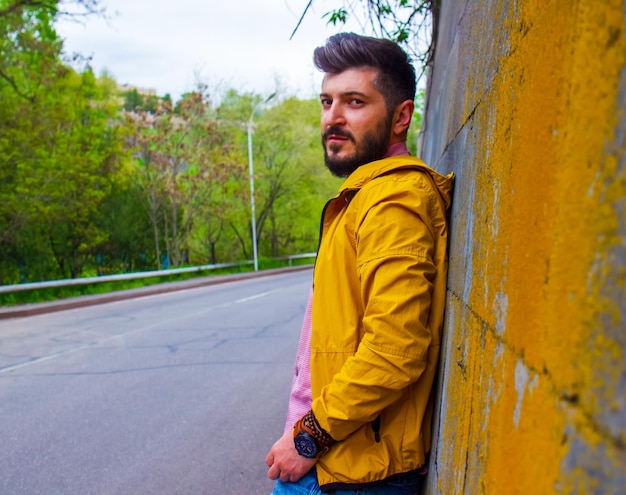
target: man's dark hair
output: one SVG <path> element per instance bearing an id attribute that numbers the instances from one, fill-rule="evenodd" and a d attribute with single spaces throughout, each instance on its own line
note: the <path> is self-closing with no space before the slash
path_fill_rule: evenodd
<path id="1" fill-rule="evenodd" d="M 395 107 L 406 100 L 414 100 L 416 91 L 416 74 L 408 56 L 396 43 L 389 40 L 363 36 L 352 33 L 340 33 L 330 37 L 324 46 L 319 47 L 314 50 L 313 60 L 316 67 L 325 73 L 338 74 L 351 68 L 368 67 L 378 69 L 379 73 L 374 82 L 375 88 L 384 96 L 388 111 L 392 112 Z"/>

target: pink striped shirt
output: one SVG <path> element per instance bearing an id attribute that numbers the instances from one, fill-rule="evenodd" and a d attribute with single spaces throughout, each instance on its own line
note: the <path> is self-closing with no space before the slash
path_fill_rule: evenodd
<path id="1" fill-rule="evenodd" d="M 294 374 L 293 378 L 285 428 L 285 433 L 292 430 L 296 422 L 307 413 L 310 408 L 312 403 L 311 392 L 310 369 L 310 357 L 311 353 L 310 346 L 312 327 L 312 319 L 311 314 L 313 290 L 311 287 L 304 317 L 296 358 Z"/>
<path id="2" fill-rule="evenodd" d="M 308 412 L 312 405 L 311 388 L 311 378 L 310 361 L 311 351 L 310 347 L 312 328 L 312 318 L 311 313 L 312 305 L 313 289 L 311 288 L 304 317 L 296 358 L 295 366 L 284 432 L 291 431 L 295 423 Z M 408 155 L 409 153 L 405 142 L 401 142 L 390 146 L 386 157 L 400 155 Z"/>

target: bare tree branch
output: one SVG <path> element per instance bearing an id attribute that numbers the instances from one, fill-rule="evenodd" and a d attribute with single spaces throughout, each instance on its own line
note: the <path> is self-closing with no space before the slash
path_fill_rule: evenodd
<path id="1" fill-rule="evenodd" d="M 312 4 L 314 0 L 309 0 L 300 18 L 291 35 L 289 39 L 291 40 L 295 34 L 302 22 L 308 10 Z"/>

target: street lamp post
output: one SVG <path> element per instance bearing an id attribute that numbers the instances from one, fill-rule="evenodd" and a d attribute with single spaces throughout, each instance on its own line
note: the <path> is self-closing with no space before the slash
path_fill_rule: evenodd
<path id="1" fill-rule="evenodd" d="M 254 181 L 253 152 L 252 154 L 252 138 L 254 122 L 254 115 L 260 107 L 270 101 L 277 93 L 272 93 L 269 97 L 255 106 L 250 116 L 247 127 L 248 145 L 249 171 L 250 196 L 251 210 L 251 227 L 253 250 L 254 270 L 258 272 L 258 257 L 257 242 L 256 221 L 255 204 Z"/>

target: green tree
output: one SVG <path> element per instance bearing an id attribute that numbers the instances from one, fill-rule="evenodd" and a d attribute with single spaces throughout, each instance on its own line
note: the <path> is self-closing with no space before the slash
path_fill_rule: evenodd
<path id="1" fill-rule="evenodd" d="M 58 58 L 61 47 L 61 42 L 53 28 L 54 17 L 56 12 L 56 7 L 50 8 L 34 7 L 31 2 L 0 0 L 0 89 L 5 93 L 9 89 L 25 100 L 32 101 L 37 95 L 41 86 L 49 80 L 54 78 L 59 68 L 59 62 Z"/>
<path id="2" fill-rule="evenodd" d="M 152 228 L 152 238 L 155 256 L 154 261 L 157 269 L 161 268 L 162 248 L 162 224 L 163 212 L 166 206 L 166 197 L 162 182 L 163 172 L 162 159 L 155 147 L 157 133 L 154 127 L 155 116 L 142 112 L 125 112 L 126 125 L 130 130 L 126 143 L 128 151 L 133 155 L 135 166 L 130 174 L 138 189 L 143 192 L 144 206 Z"/>
<path id="3" fill-rule="evenodd" d="M 258 109 L 254 121 L 253 150 L 256 213 L 256 234 L 260 256 L 278 256 L 304 250 L 311 251 L 316 249 L 319 226 L 319 213 L 325 200 L 335 193 L 338 183 L 324 167 L 320 142 L 319 117 L 319 102 L 315 100 L 300 100 L 294 97 L 282 98 L 279 94 L 266 105 L 257 106 L 265 99 L 259 95 L 239 94 L 232 91 L 219 111 L 224 120 L 239 124 L 237 141 L 244 163 L 248 163 L 247 146 L 247 129 L 250 115 L 254 108 Z M 250 202 L 247 173 L 241 179 L 239 206 L 233 205 L 230 225 L 241 245 L 245 256 L 250 258 L 251 232 Z"/>
<path id="4" fill-rule="evenodd" d="M 27 5 L 31 2 L 0 0 L 0 227 L 0 282 L 13 282 L 27 278 L 24 271 L 26 251 L 19 248 L 28 219 L 22 204 L 14 191 L 18 183 L 18 167 L 24 153 L 28 153 L 31 133 L 27 124 L 33 116 L 36 98 L 47 84 L 56 77 L 59 69 L 58 57 L 61 45 L 52 27 L 54 15 L 49 9 Z"/>
<path id="5" fill-rule="evenodd" d="M 248 151 L 247 128 L 251 112 L 262 99 L 260 95 L 242 94 L 232 89 L 222 95 L 221 102 L 215 113 L 222 138 L 228 145 L 223 148 L 220 167 L 223 172 L 221 183 L 215 183 L 213 198 L 220 198 L 221 203 L 209 211 L 205 209 L 205 225 L 214 227 L 207 239 L 219 240 L 224 259 L 252 259 L 252 247 L 249 178 L 248 171 Z"/>
<path id="6" fill-rule="evenodd" d="M 14 265 L 22 266 L 21 279 L 60 277 L 75 277 L 81 274 L 87 260 L 107 235 L 96 227 L 95 220 L 99 213 L 100 204 L 110 189 L 110 176 L 115 173 L 119 143 L 116 126 L 112 124 L 116 111 L 112 103 L 103 100 L 102 91 L 90 70 L 79 75 L 68 68 L 33 101 L 25 101 L 10 91 L 5 101 L 10 101 L 13 114 L 8 121 L 3 120 L 0 126 L 0 156 L 4 178 L 0 187 L 0 219 L 3 225 L 0 248 L 8 255 Z M 4 277 L 15 281 L 16 273 L 5 273 Z"/>
<path id="7" fill-rule="evenodd" d="M 152 226 L 145 212 L 144 204 L 145 198 L 142 190 L 138 187 L 137 183 L 131 180 L 132 176 L 127 170 L 117 176 L 113 182 L 110 192 L 102 202 L 98 225 L 99 230 L 107 233 L 107 240 L 101 244 L 96 256 L 97 274 L 111 274 L 150 270 L 154 268 L 156 260 L 152 238 Z"/>
<path id="8" fill-rule="evenodd" d="M 54 276 L 75 276 L 81 271 L 88 246 L 94 239 L 86 225 L 92 212 L 91 205 L 98 200 L 102 184 L 94 183 L 93 173 L 94 161 L 105 167 L 112 164 L 102 157 L 111 154 L 103 149 L 111 145 L 111 132 L 103 123 L 112 115 L 101 105 L 103 97 L 91 72 L 79 75 L 61 63 L 60 55 L 62 43 L 54 29 L 54 21 L 62 16 L 81 16 L 101 13 L 97 1 L 87 0 L 65 1 L 62 10 L 58 1 L 0 0 L 0 141 L 0 283 L 42 279 Z M 96 194 L 82 192 L 95 185 Z M 77 246 L 68 254 L 67 243 Z M 69 179 L 58 177 L 66 172 Z"/>
<path id="9" fill-rule="evenodd" d="M 123 109 L 130 112 L 135 111 L 142 110 L 144 101 L 143 96 L 139 93 L 137 89 L 134 88 L 123 93 L 124 101 Z"/>
<path id="10" fill-rule="evenodd" d="M 108 235 L 97 227 L 97 219 L 101 206 L 111 187 L 111 176 L 115 175 L 120 151 L 117 133 L 118 127 L 112 124 L 117 110 L 111 103 L 102 99 L 102 90 L 92 72 L 88 70 L 79 75 L 68 68 L 64 77 L 59 79 L 41 105 L 37 113 L 37 119 L 31 122 L 33 134 L 32 152 L 28 159 L 18 164 L 19 182 L 16 192 L 28 207 L 29 220 L 38 225 L 39 232 L 45 236 L 61 277 L 74 277 L 81 276 L 87 260 L 95 254 L 99 245 L 106 241 Z"/>
<path id="11" fill-rule="evenodd" d="M 62 41 L 58 36 L 54 28 L 54 22 L 60 17 L 78 18 L 94 15 L 102 15 L 104 11 L 98 0 L 67 0 L 62 3 L 57 0 L 0 0 L 0 90 L 8 86 L 19 96 L 28 100 L 34 99 L 46 82 L 56 77 L 57 70 L 61 68 L 59 55 L 62 47 Z"/>
<path id="12" fill-rule="evenodd" d="M 162 100 L 162 104 L 154 115 L 147 112 L 137 112 L 126 115 L 133 123 L 135 130 L 131 144 L 137 161 L 139 183 L 144 191 L 150 219 L 153 227 L 154 241 L 158 261 L 162 245 L 168 260 L 174 267 L 189 262 L 192 253 L 199 258 L 207 257 L 201 251 L 206 242 L 192 243 L 192 233 L 197 238 L 195 223 L 204 221 L 202 238 L 211 246 L 210 259 L 215 260 L 217 256 L 216 246 L 223 228 L 227 214 L 222 205 L 216 207 L 210 222 L 203 218 L 216 202 L 216 197 L 222 197 L 238 161 L 232 159 L 232 146 L 218 126 L 214 109 L 204 87 L 200 86 L 197 91 L 186 94 L 177 104 L 175 113 L 169 104 L 170 100 Z"/>
<path id="13" fill-rule="evenodd" d="M 305 239 L 309 241 L 307 250 L 314 250 L 317 242 L 318 218 L 322 203 L 334 193 L 338 184 L 324 167 L 320 142 L 319 117 L 319 102 L 315 100 L 300 100 L 291 96 L 270 108 L 259 121 L 256 143 L 257 157 L 255 171 L 258 201 L 257 238 L 264 254 L 274 257 L 287 254 Z M 301 226 L 307 226 L 306 231 L 297 232 Z M 318 205 L 313 210 L 309 209 L 311 203 Z M 307 208 L 302 208 L 301 203 L 307 203 Z"/>

